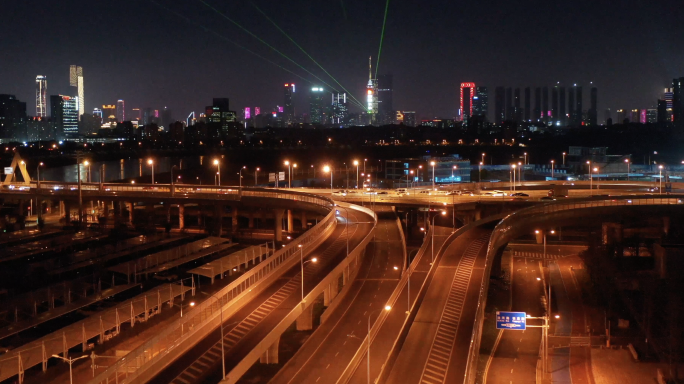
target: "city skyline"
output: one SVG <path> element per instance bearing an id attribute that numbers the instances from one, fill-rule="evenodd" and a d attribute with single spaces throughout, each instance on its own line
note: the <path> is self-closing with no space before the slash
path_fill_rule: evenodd
<path id="1" fill-rule="evenodd" d="M 59 16 L 45 21 L 45 26 L 54 25 L 55 21 L 71 22 L 82 32 L 62 44 L 42 26 L 31 31 L 11 20 L 8 26 L 18 33 L 45 35 L 46 42 L 39 41 L 37 49 L 27 53 L 28 66 L 10 62 L 0 81 L 1 92 L 16 95 L 18 99 L 30 100 L 28 84 L 39 73 L 50 79 L 50 94 L 72 95 L 64 78 L 65 67 L 77 62 L 88 73 L 86 111 L 125 98 L 130 106 L 159 108 L 165 105 L 179 112 L 201 111 L 204 99 L 222 95 L 231 97 L 237 105 L 281 105 L 282 97 L 278 89 L 283 83 L 296 82 L 304 89 L 312 85 L 325 86 L 314 78 L 278 57 L 243 32 L 229 27 L 221 16 L 201 5 L 168 4 L 169 10 L 151 3 L 141 5 L 143 11 L 157 28 L 153 30 L 136 25 L 128 31 L 86 33 L 96 27 L 79 16 L 87 12 L 106 13 L 107 17 L 121 15 L 126 11 L 125 4 L 103 6 L 85 3 L 71 15 L 49 6 L 35 17 L 37 23 L 49 14 Z M 552 52 L 553 45 L 543 43 L 524 56 L 501 47 L 502 35 L 483 26 L 471 30 L 481 35 L 477 45 L 467 44 L 464 49 L 468 52 L 477 50 L 476 59 L 452 69 L 445 61 L 457 52 L 444 52 L 445 59 L 426 61 L 423 57 L 443 43 L 442 34 L 448 31 L 448 27 L 435 27 L 430 33 L 438 38 L 421 40 L 428 32 L 399 28 L 411 10 L 421 14 L 422 10 L 412 10 L 407 3 L 397 2 L 390 11 L 378 74 L 392 74 L 394 78 L 394 110 L 416 110 L 420 116 L 456 117 L 459 106 L 458 83 L 469 81 L 488 86 L 490 91 L 499 84 L 589 84 L 592 80 L 602 93 L 598 110 L 625 108 L 653 108 L 662 91 L 683 69 L 678 66 L 681 41 L 672 38 L 682 26 L 667 22 L 676 15 L 638 5 L 615 10 L 624 13 L 644 12 L 660 22 L 648 31 L 650 36 L 660 33 L 657 45 L 649 46 L 643 37 L 628 38 L 633 32 L 626 31 L 622 39 L 652 53 L 629 67 L 619 63 L 622 51 L 606 56 L 599 44 L 590 44 L 580 58 L 573 58 L 574 43 L 566 44 L 567 51 Z M 297 2 L 289 8 L 279 4 L 266 2 L 274 20 L 296 40 L 358 100 L 364 93 L 364 58 L 371 54 L 376 61 L 379 20 L 382 16 L 382 7 L 364 9 L 359 4 L 349 3 L 345 19 L 338 4 L 318 6 L 339 16 L 333 20 L 334 31 L 342 37 L 369 36 L 368 41 L 351 46 L 345 40 L 339 43 L 342 56 L 329 54 L 330 50 L 308 35 L 320 23 Z M 579 33 L 578 40 L 589 37 L 587 32 L 572 24 L 564 31 L 555 31 L 543 20 L 533 32 L 521 25 L 529 16 L 515 10 L 511 21 L 504 21 L 500 28 L 513 30 L 522 42 L 534 38 Z M 300 59 L 296 47 L 282 38 L 267 21 L 255 20 L 258 35 L 271 43 L 331 85 L 344 91 L 305 57 Z M 178 47 L 198 47 L 197 55 L 179 55 L 178 62 L 158 61 L 149 49 L 151 43 L 152 51 L 176 52 Z M 479 5 L 464 5 L 474 17 L 460 21 L 471 26 L 474 20 L 497 21 L 504 5 L 488 15 Z M 244 45 L 271 60 L 308 79 L 311 84 L 226 42 L 213 32 Z M 228 55 L 231 70 L 227 73 L 211 62 L 192 60 L 210 52 L 218 59 Z M 117 36 L 130 54 L 108 44 L 105 52 L 94 43 L 98 39 L 108 40 Z M 236 8 L 235 20 L 244 23 L 256 12 L 248 6 Z M 568 12 L 585 12 L 595 18 L 605 17 L 604 11 L 587 5 Z M 22 4 L 11 4 L 9 11 L 18 15 L 17 21 L 33 9 Z M 492 65 L 497 55 L 506 55 L 515 65 L 508 69 Z M 420 41 L 410 60 L 405 60 L 405 44 Z M 562 24 L 568 24 L 561 8 L 546 5 Z M 187 15 L 190 21 L 206 20 L 206 31 L 170 11 Z M 620 28 L 608 19 L 604 31 L 607 39 L 615 33 L 611 28 Z M 303 105 L 307 96 L 301 93 L 295 104 Z M 346 29 L 353 17 L 359 28 Z M 165 24 L 176 26 L 180 31 L 168 31 Z M 5 43 L 5 49 L 11 49 L 13 42 Z M 538 59 L 552 53 L 552 59 Z M 119 57 L 115 60 L 101 60 L 105 57 Z M 56 52 L 53 47 L 58 45 L 64 49 Z M 306 20 L 308 28 L 300 28 Z M 189 89 L 181 94 L 177 89 Z"/>

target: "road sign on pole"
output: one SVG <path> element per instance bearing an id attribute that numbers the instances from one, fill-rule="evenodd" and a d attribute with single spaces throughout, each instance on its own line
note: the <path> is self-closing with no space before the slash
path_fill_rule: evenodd
<path id="1" fill-rule="evenodd" d="M 496 311 L 496 329 L 517 330 L 526 330 L 526 317 L 527 317 L 525 312 L 506 312 Z"/>

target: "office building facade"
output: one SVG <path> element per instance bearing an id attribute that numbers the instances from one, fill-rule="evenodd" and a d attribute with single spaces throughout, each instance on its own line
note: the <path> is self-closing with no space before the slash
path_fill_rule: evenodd
<path id="1" fill-rule="evenodd" d="M 58 139 L 65 138 L 76 137 L 78 134 L 79 109 L 79 102 L 78 97 L 74 97 L 61 95 L 50 95 L 51 112 L 51 116 L 54 126 L 55 135 Z"/>
<path id="2" fill-rule="evenodd" d="M 70 65 L 70 86 L 74 88 L 74 92 L 77 96 L 78 104 L 78 117 L 85 113 L 84 98 L 84 80 L 83 71 L 82 67 L 74 65 Z"/>
<path id="3" fill-rule="evenodd" d="M 463 121 L 468 120 L 469 117 L 473 115 L 473 99 L 475 96 L 475 83 L 470 82 L 466 83 L 460 83 L 460 106 L 458 111 L 460 120 Z"/>
<path id="4" fill-rule="evenodd" d="M 293 97 L 296 90 L 295 83 L 286 83 L 284 86 L 284 104 L 283 111 L 286 123 L 289 125 L 295 124 L 295 108 L 293 102 Z"/>
<path id="5" fill-rule="evenodd" d="M 36 117 L 48 117 L 47 108 L 47 80 L 46 76 L 38 75 L 36 78 Z"/>
<path id="6" fill-rule="evenodd" d="M 324 92 L 324 88 L 320 87 L 312 87 L 310 94 L 310 110 L 309 108 L 310 115 L 309 115 L 311 124 L 325 124 L 325 109 Z"/>
<path id="7" fill-rule="evenodd" d="M 126 121 L 125 116 L 125 104 L 124 100 L 120 99 L 117 101 L 116 108 L 116 120 L 117 122 L 121 122 Z"/>
<path id="8" fill-rule="evenodd" d="M 388 74 L 384 75 L 379 75 L 377 81 L 377 87 L 378 119 L 378 125 L 387 125 L 394 124 L 395 114 L 393 107 L 393 76 Z"/>
<path id="9" fill-rule="evenodd" d="M 488 120 L 488 90 L 486 86 L 477 86 L 475 89 L 475 95 L 473 99 L 473 115 L 481 116 Z"/>

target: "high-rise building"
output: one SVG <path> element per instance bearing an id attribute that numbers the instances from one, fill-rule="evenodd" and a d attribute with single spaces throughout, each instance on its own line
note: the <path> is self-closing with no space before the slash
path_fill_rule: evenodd
<path id="1" fill-rule="evenodd" d="M 229 98 L 213 98 L 213 105 L 205 107 L 206 120 L 211 132 L 210 136 L 216 136 L 217 134 L 232 135 L 236 133 L 235 131 L 238 127 L 237 120 L 237 116 L 236 112 L 230 110 L 229 102 Z M 171 110 L 165 107 L 161 114 L 161 122 L 165 124 L 171 124 L 172 120 Z"/>
<path id="2" fill-rule="evenodd" d="M 78 100 L 78 116 L 79 116 L 85 113 L 84 100 L 84 82 L 83 71 L 82 67 L 74 65 L 70 65 L 70 86 L 75 88 Z"/>
<path id="3" fill-rule="evenodd" d="M 575 118 L 576 120 L 575 111 L 575 87 L 569 87 L 568 90 L 568 115 L 567 124 L 573 126 L 575 125 Z"/>
<path id="4" fill-rule="evenodd" d="M 55 129 L 54 128 L 56 138 L 73 137 L 78 135 L 79 107 L 79 102 L 78 97 L 73 97 L 61 95 L 50 95 L 51 115 Z"/>
<path id="5" fill-rule="evenodd" d="M 310 95 L 310 120 L 311 124 L 325 124 L 325 117 L 324 110 L 325 106 L 324 97 L 324 88 L 320 87 L 312 87 Z"/>
<path id="6" fill-rule="evenodd" d="M 415 111 L 402 111 L 403 115 L 404 125 L 411 127 L 415 127 L 416 125 L 416 115 Z"/>
<path id="7" fill-rule="evenodd" d="M 163 110 L 160 113 L 160 126 L 164 128 L 164 131 L 168 131 L 169 125 L 174 122 L 173 116 L 172 115 L 172 111 L 165 106 Z M 228 109 L 224 109 L 226 110 L 222 110 L 222 114 L 227 112 L 229 113 Z M 227 117 L 228 116 L 222 116 L 223 120 L 225 121 Z M 227 127 L 225 131 L 229 130 L 227 129 Z M 227 103 L 226 106 L 227 108 Z"/>
<path id="8" fill-rule="evenodd" d="M 117 116 L 116 105 L 103 105 L 102 108 L 102 113 L 103 123 L 112 123 L 117 122 Z"/>
<path id="9" fill-rule="evenodd" d="M 567 116 L 566 113 L 566 88 L 560 85 L 559 90 L 559 115 L 557 121 L 560 121 L 560 125 L 562 126 L 566 126 L 568 122 Z M 572 92 L 572 90 L 569 91 Z"/>
<path id="10" fill-rule="evenodd" d="M 47 117 L 47 81 L 46 76 L 38 75 L 36 78 L 36 117 Z"/>
<path id="11" fill-rule="evenodd" d="M 590 108 L 588 111 L 588 124 L 592 126 L 598 125 L 598 120 L 597 115 L 598 111 L 597 106 L 597 88 L 593 86 L 590 90 Z"/>
<path id="12" fill-rule="evenodd" d="M 250 107 L 246 107 L 243 109 L 244 113 L 244 118 L 245 120 L 249 120 L 252 116 L 251 115 L 251 109 Z"/>
<path id="13" fill-rule="evenodd" d="M 536 86 L 535 91 L 535 101 L 534 116 L 533 120 L 536 121 L 541 121 L 542 119 L 541 94 L 541 88 Z"/>
<path id="14" fill-rule="evenodd" d="M 514 118 L 513 95 L 513 91 L 511 87 L 507 87 L 509 88 L 506 88 L 506 105 L 505 120 L 513 120 Z"/>
<path id="15" fill-rule="evenodd" d="M 378 121 L 379 125 L 387 125 L 394 124 L 395 114 L 393 107 L 393 76 L 389 74 L 385 75 L 379 75 L 377 81 L 377 91 L 378 113 Z"/>
<path id="16" fill-rule="evenodd" d="M 659 99 L 657 102 L 657 122 L 660 124 L 664 124 L 668 122 L 669 120 L 669 114 L 667 106 L 667 101 L 663 99 Z"/>
<path id="17" fill-rule="evenodd" d="M 93 113 L 92 115 L 100 120 L 100 125 L 102 125 L 103 121 L 103 113 L 102 109 L 96 108 L 94 108 Z"/>
<path id="18" fill-rule="evenodd" d="M 463 121 L 468 120 L 469 117 L 473 115 L 473 99 L 475 96 L 475 83 L 469 82 L 467 83 L 461 83 L 460 88 L 460 106 L 458 112 L 460 120 Z"/>
<path id="19" fill-rule="evenodd" d="M 525 87 L 524 91 L 525 99 L 524 115 L 524 119 L 527 123 L 531 121 L 531 91 L 530 87 Z"/>
<path id="20" fill-rule="evenodd" d="M 646 112 L 646 123 L 653 124 L 658 122 L 657 113 L 657 109 L 647 109 Z"/>
<path id="21" fill-rule="evenodd" d="M 116 108 L 116 120 L 117 122 L 121 122 L 126 121 L 125 116 L 125 105 L 124 100 L 120 99 L 117 101 Z"/>
<path id="22" fill-rule="evenodd" d="M 505 88 L 500 86 L 495 88 L 495 97 L 494 122 L 497 124 L 501 124 L 506 120 L 505 97 Z"/>
<path id="23" fill-rule="evenodd" d="M 583 122 L 583 95 L 582 86 L 575 86 L 575 98 L 576 104 L 574 108 L 575 110 L 575 125 L 581 125 Z"/>
<path id="24" fill-rule="evenodd" d="M 552 123 L 554 126 L 559 124 L 559 114 L 560 116 L 559 107 L 559 86 L 554 86 L 552 89 L 552 107 L 551 111 Z"/>
<path id="25" fill-rule="evenodd" d="M 548 123 L 549 119 L 549 91 L 548 87 L 543 87 L 543 99 L 542 114 L 543 118 L 542 119 L 543 121 Z"/>
<path id="26" fill-rule="evenodd" d="M 617 115 L 617 121 L 614 123 L 619 124 L 629 123 L 629 119 L 624 109 L 619 109 L 616 111 Z"/>
<path id="27" fill-rule="evenodd" d="M 295 91 L 295 83 L 286 83 L 284 89 L 284 105 L 283 112 L 285 116 L 285 120 L 288 125 L 294 124 L 295 120 L 295 110 L 292 98 Z"/>
<path id="28" fill-rule="evenodd" d="M 475 95 L 473 98 L 473 115 L 483 116 L 486 119 L 488 119 L 488 90 L 486 86 L 477 86 L 475 90 Z"/>
<path id="29" fill-rule="evenodd" d="M 521 95 L 520 88 L 515 88 L 514 91 L 514 107 L 513 118 L 516 122 L 520 122 L 522 120 L 521 107 Z"/>
<path id="30" fill-rule="evenodd" d="M 673 105 L 673 96 L 674 88 L 670 87 L 664 89 L 663 98 L 666 102 L 666 106 L 668 109 L 672 109 Z"/>
<path id="31" fill-rule="evenodd" d="M 680 129 L 684 129 L 684 76 L 679 78 L 673 79 L 673 96 L 672 115 L 672 119 L 676 128 Z"/>
<path id="32" fill-rule="evenodd" d="M 332 113 L 330 119 L 332 124 L 339 125 L 346 124 L 348 116 L 348 109 L 346 93 L 333 93 L 332 96 Z"/>
<path id="33" fill-rule="evenodd" d="M 142 118 L 141 111 L 139 108 L 133 108 L 132 111 L 131 121 L 136 121 L 140 122 Z"/>
<path id="34" fill-rule="evenodd" d="M 640 110 L 638 109 L 632 109 L 630 112 L 630 122 L 635 123 L 639 123 L 640 121 Z"/>
<path id="35" fill-rule="evenodd" d="M 26 103 L 18 100 L 14 95 L 0 94 L 0 139 L 20 141 L 27 141 L 27 124 Z"/>
<path id="36" fill-rule="evenodd" d="M 378 87 L 377 80 L 372 78 L 372 66 L 371 57 L 369 57 L 369 78 L 367 86 L 367 97 L 366 106 L 367 112 L 370 116 L 370 124 L 374 124 L 377 120 L 378 110 L 378 96 L 377 91 Z M 311 119 L 313 124 L 314 120 L 312 115 Z M 312 90 L 313 93 L 313 87 Z"/>

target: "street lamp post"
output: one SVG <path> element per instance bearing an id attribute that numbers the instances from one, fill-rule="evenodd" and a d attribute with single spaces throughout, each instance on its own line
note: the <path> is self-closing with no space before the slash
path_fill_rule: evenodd
<path id="1" fill-rule="evenodd" d="M 180 306 L 180 316 L 182 319 L 183 315 L 183 305 L 181 301 Z M 195 306 L 195 302 L 193 301 L 191 301 L 188 306 L 190 307 L 194 307 Z"/>
<path id="2" fill-rule="evenodd" d="M 372 314 L 376 312 L 382 311 L 383 309 L 387 311 L 391 310 L 391 306 L 387 305 L 382 309 L 379 309 L 371 312 L 368 316 L 368 323 L 367 346 L 367 384 L 370 384 L 371 380 L 370 379 L 370 352 L 371 336 L 370 332 L 371 328 L 371 324 L 370 323 Z"/>
<path id="3" fill-rule="evenodd" d="M 512 164 L 512 168 L 513 184 L 513 191 L 515 194 L 516 188 L 516 169 L 517 165 L 516 164 Z"/>
<path id="4" fill-rule="evenodd" d="M 586 163 L 588 166 L 588 170 L 590 177 L 590 187 L 591 193 L 593 196 L 593 178 L 591 166 L 591 162 L 589 161 L 586 162 Z"/>
<path id="5" fill-rule="evenodd" d="M 299 244 L 298 247 L 300 250 L 300 255 L 301 277 L 301 303 L 305 302 L 304 297 L 304 266 L 306 263 L 313 262 L 317 262 L 317 258 L 313 258 L 305 263 L 303 259 L 303 248 L 302 244 Z"/>
<path id="6" fill-rule="evenodd" d="M 482 153 L 482 155 L 481 162 L 484 163 L 485 153 Z"/>
<path id="7" fill-rule="evenodd" d="M 356 179 L 356 189 L 358 189 L 359 179 L 359 164 L 358 160 L 354 160 L 353 163 L 356 167 L 357 172 Z"/>
<path id="8" fill-rule="evenodd" d="M 339 208 L 341 208 L 345 210 L 345 216 L 346 214 L 345 223 L 345 228 L 346 246 L 346 255 L 348 258 L 349 254 L 349 235 L 348 231 L 349 217 L 349 213 L 347 208 L 336 205 Z"/>
<path id="9" fill-rule="evenodd" d="M 239 170 L 239 187 L 241 190 L 242 186 L 242 177 L 241 172 L 247 168 L 248 167 L 244 166 Z"/>
<path id="10" fill-rule="evenodd" d="M 64 357 L 57 355 L 54 354 L 51 356 L 62 360 L 68 363 L 69 364 L 70 384 L 73 384 L 72 365 L 75 361 L 89 357 L 88 355 L 84 355 L 76 358 L 71 359 L 73 358 Z"/>
<path id="11" fill-rule="evenodd" d="M 432 188 L 434 192 L 435 190 L 435 167 L 436 163 L 435 161 L 431 161 L 430 164 L 432 167 Z"/>
<path id="12" fill-rule="evenodd" d="M 551 176 L 553 180 L 554 174 L 554 167 L 555 161 L 553 160 L 549 161 L 551 162 Z"/>
<path id="13" fill-rule="evenodd" d="M 624 161 L 627 165 L 628 170 L 627 171 L 627 179 L 629 182 L 630 172 L 630 163 L 629 159 L 625 159 Z"/>
<path id="14" fill-rule="evenodd" d="M 258 166 L 255 170 L 255 186 L 257 186 L 258 182 L 258 173 L 260 170 L 260 169 Z"/>
<path id="15" fill-rule="evenodd" d="M 565 166 L 566 152 L 563 152 L 562 154 L 563 158 L 562 165 Z"/>
<path id="16" fill-rule="evenodd" d="M 154 161 L 152 159 L 148 159 L 148 163 L 151 167 L 151 183 L 154 184 Z"/>
<path id="17" fill-rule="evenodd" d="M 662 175 L 663 165 L 660 165 L 658 166 L 659 170 L 659 194 L 662 194 Z"/>
<path id="18" fill-rule="evenodd" d="M 171 184 L 171 196 L 174 196 L 175 192 L 174 175 L 173 170 L 178 167 L 175 165 L 173 165 L 170 170 L 170 172 L 171 180 L 170 178 Z"/>
<path id="19" fill-rule="evenodd" d="M 593 167 L 593 172 L 596 172 L 597 174 L 597 189 L 600 189 L 600 185 L 599 183 L 600 177 L 598 173 L 598 169 L 599 170 L 596 166 L 594 169 Z"/>
<path id="20" fill-rule="evenodd" d="M 284 163 L 288 168 L 288 188 L 291 188 L 291 169 L 290 162 L 286 160 Z"/>
<path id="21" fill-rule="evenodd" d="M 523 162 L 526 166 L 527 164 L 527 154 L 528 153 L 524 152 L 524 160 Z"/>
<path id="22" fill-rule="evenodd" d="M 453 185 L 455 181 L 454 178 L 454 172 L 457 168 L 457 165 L 454 165 L 452 168 L 452 172 L 451 179 L 452 183 L 451 184 Z"/>
<path id="23" fill-rule="evenodd" d="M 479 165 L 479 172 L 478 183 L 481 183 L 481 172 L 483 164 L 483 162 L 480 162 Z"/>
<path id="24" fill-rule="evenodd" d="M 327 173 L 329 172 L 331 177 L 331 193 L 332 195 L 333 185 L 333 171 L 331 167 L 327 165 L 325 165 L 324 168 L 324 172 Z"/>
<path id="25" fill-rule="evenodd" d="M 367 158 L 364 158 L 364 166 L 363 170 L 364 168 L 364 173 L 366 173 L 366 166 Z"/>
<path id="26" fill-rule="evenodd" d="M 43 161 L 42 163 L 41 161 L 37 166 L 37 189 L 39 189 L 41 188 L 40 183 L 40 167 L 44 165 Z"/>
<path id="27" fill-rule="evenodd" d="M 213 163 L 217 166 L 218 187 L 219 186 L 221 185 L 220 172 L 220 161 L 217 159 L 215 159 Z"/>
<path id="28" fill-rule="evenodd" d="M 437 216 L 436 214 L 432 219 L 432 223 L 431 232 L 432 232 L 431 237 L 431 253 L 432 259 L 431 266 L 434 262 L 434 257 L 435 259 L 434 250 L 434 242 L 435 224 L 435 220 Z M 441 211 L 442 216 L 444 216 L 446 215 L 446 211 Z"/>

